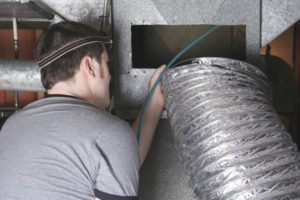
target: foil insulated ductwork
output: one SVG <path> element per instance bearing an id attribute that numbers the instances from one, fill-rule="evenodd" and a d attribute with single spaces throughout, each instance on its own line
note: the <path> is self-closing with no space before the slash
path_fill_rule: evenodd
<path id="1" fill-rule="evenodd" d="M 300 154 L 273 107 L 271 101 L 271 90 L 266 77 L 261 70 L 247 63 L 235 60 L 222 58 L 199 58 L 190 64 L 167 70 L 164 75 L 162 81 L 163 89 L 166 101 L 166 107 L 174 138 L 176 148 L 187 172 L 190 177 L 190 184 L 198 199 L 206 200 L 224 199 L 228 200 L 259 199 L 300 199 Z"/>

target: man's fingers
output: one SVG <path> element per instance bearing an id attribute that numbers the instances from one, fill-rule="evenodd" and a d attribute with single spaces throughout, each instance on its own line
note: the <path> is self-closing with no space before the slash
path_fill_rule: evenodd
<path id="1" fill-rule="evenodd" d="M 166 66 L 167 65 L 162 65 L 156 70 L 155 74 L 159 75 L 160 74 L 165 70 Z"/>
<path id="2" fill-rule="evenodd" d="M 165 70 L 166 66 L 167 65 L 162 65 L 158 68 L 157 68 L 152 76 L 152 81 L 155 81 L 161 73 Z"/>

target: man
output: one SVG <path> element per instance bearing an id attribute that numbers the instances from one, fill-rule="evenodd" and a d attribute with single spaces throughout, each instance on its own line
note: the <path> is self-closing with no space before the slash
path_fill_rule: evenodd
<path id="1" fill-rule="evenodd" d="M 108 56 L 104 46 L 107 41 L 100 37 L 98 32 L 85 25 L 72 22 L 62 22 L 51 26 L 49 30 L 41 36 L 36 52 L 39 66 L 41 71 L 41 80 L 47 92 L 47 97 L 32 103 L 9 118 L 4 125 L 0 133 L 0 200 L 17 199 L 33 200 L 38 199 L 64 200 L 93 199 L 98 198 L 102 200 L 113 199 L 128 200 L 137 198 L 139 168 L 146 156 L 162 110 L 164 105 L 164 101 L 160 87 L 157 88 L 145 114 L 140 145 L 138 149 L 135 137 L 130 127 L 123 121 L 105 112 L 104 109 L 110 104 L 109 83 L 111 78 L 107 64 Z M 150 88 L 163 69 L 162 65 L 154 74 L 149 84 Z"/>

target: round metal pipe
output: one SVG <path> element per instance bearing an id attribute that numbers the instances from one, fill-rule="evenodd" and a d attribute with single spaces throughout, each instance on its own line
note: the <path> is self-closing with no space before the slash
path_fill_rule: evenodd
<path id="1" fill-rule="evenodd" d="M 231 59 L 219 58 L 200 58 L 194 63 L 169 70 L 165 73 L 162 82 L 166 102 L 166 106 L 175 141 L 176 147 L 183 162 L 187 173 L 190 177 L 190 184 L 198 198 L 202 200 L 207 199 L 211 200 L 222 199 L 230 200 L 259 199 L 300 199 L 300 156 L 296 146 L 292 141 L 290 136 L 271 105 L 271 93 L 267 78 L 261 70 L 249 64 Z"/>
<path id="2" fill-rule="evenodd" d="M 12 18 L 13 24 L 13 43 L 14 47 L 15 59 L 18 59 L 19 57 L 19 49 L 18 34 L 17 20 L 16 18 Z"/>
<path id="3" fill-rule="evenodd" d="M 7 90 L 12 90 L 17 91 L 21 90 L 30 91 L 44 91 L 40 78 L 40 73 L 37 65 L 36 62 L 32 61 L 18 60 L 0 60 L 0 89 Z"/>

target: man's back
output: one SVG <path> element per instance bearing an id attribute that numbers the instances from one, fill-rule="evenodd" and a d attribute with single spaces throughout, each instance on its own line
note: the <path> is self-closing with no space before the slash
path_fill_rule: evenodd
<path id="1" fill-rule="evenodd" d="M 101 195 L 132 196 L 137 196 L 139 163 L 136 143 L 133 138 L 130 127 L 125 123 L 112 116 L 81 100 L 72 97 L 52 96 L 30 104 L 7 120 L 0 133 L 0 199 L 66 199 L 93 199 L 96 192 Z"/>

